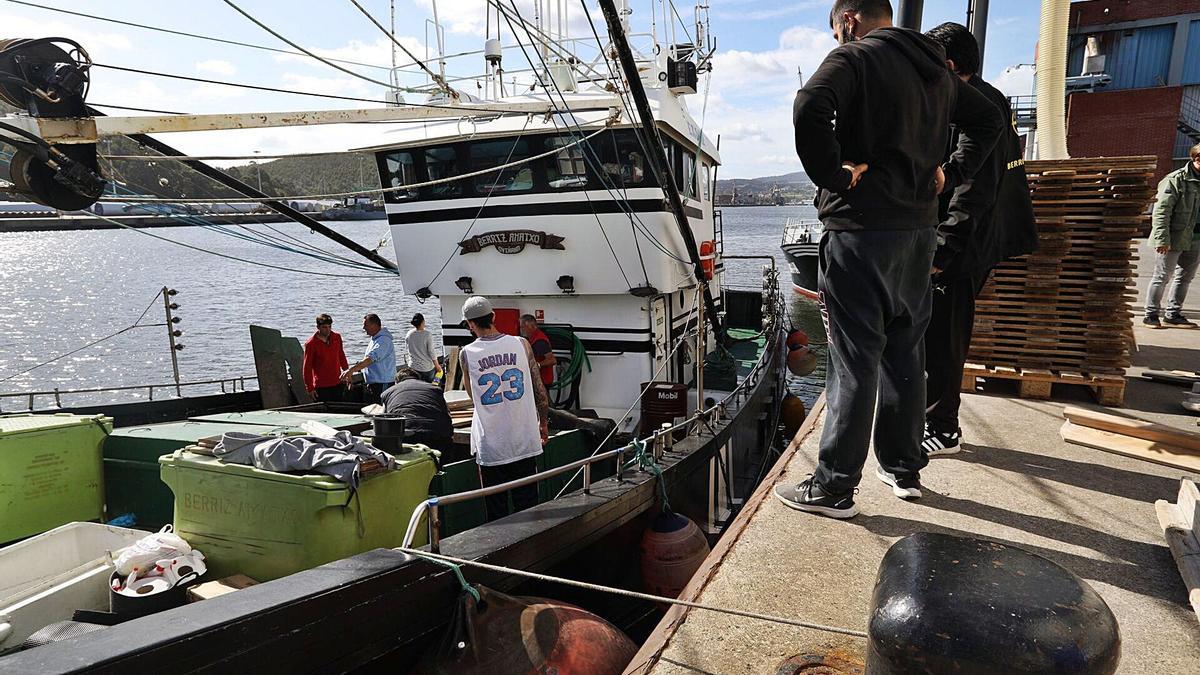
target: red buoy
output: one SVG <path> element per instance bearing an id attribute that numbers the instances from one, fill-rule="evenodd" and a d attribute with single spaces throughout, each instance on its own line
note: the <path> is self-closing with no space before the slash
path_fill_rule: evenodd
<path id="1" fill-rule="evenodd" d="M 679 595 L 710 552 L 707 540 L 696 524 L 684 516 L 669 511 L 656 516 L 644 533 L 641 544 L 641 568 L 644 587 L 648 593 L 674 598 Z"/>
<path id="2" fill-rule="evenodd" d="M 786 339 L 786 344 L 789 351 L 793 351 L 801 347 L 805 347 L 809 345 L 809 338 L 805 331 L 797 329 L 790 332 Z"/>
<path id="3" fill-rule="evenodd" d="M 441 675 L 531 675 L 550 673 L 561 675 L 619 675 L 637 653 L 637 646 L 621 631 L 600 617 L 570 604 L 542 598 L 510 596 L 478 585 L 480 600 L 464 594 L 448 633 L 440 646 L 428 654 L 414 672 Z"/>
<path id="4" fill-rule="evenodd" d="M 790 393 L 786 395 L 781 403 L 781 419 L 787 439 L 791 439 L 795 437 L 806 416 L 806 410 L 805 405 L 801 399 L 793 394 Z"/>
<path id="5" fill-rule="evenodd" d="M 790 373 L 796 376 L 806 376 L 810 374 L 815 370 L 817 363 L 817 356 L 807 346 L 803 346 L 787 354 L 787 365 Z"/>

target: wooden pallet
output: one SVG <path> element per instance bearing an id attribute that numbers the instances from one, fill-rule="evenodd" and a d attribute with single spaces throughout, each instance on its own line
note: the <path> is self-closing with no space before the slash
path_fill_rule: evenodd
<path id="1" fill-rule="evenodd" d="M 1123 376 L 1100 375 L 1043 369 L 967 364 L 964 369 L 961 391 L 974 392 L 976 388 L 976 378 L 987 380 L 1016 380 L 1018 397 L 1025 399 L 1036 399 L 1045 400 L 1051 398 L 1052 387 L 1056 384 L 1086 386 L 1101 405 L 1113 407 L 1122 407 L 1124 400 L 1126 381 Z"/>

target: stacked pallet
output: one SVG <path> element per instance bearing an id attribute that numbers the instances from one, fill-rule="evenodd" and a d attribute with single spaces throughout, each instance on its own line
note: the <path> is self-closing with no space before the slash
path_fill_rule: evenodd
<path id="1" fill-rule="evenodd" d="M 975 328 L 964 385 L 974 385 L 974 376 L 1022 379 L 1031 397 L 1048 397 L 1051 383 L 1068 382 L 1091 385 L 1104 403 L 1119 404 L 1123 398 L 1125 369 L 1129 366 L 1128 337 L 1132 329 L 1132 302 L 1136 299 L 1133 266 L 1136 259 L 1133 241 L 1149 224 L 1148 208 L 1156 195 L 1153 176 L 1157 160 L 1153 156 L 1033 161 L 1026 165 L 1038 228 L 1039 250 L 1033 254 L 1000 264 L 978 298 Z"/>

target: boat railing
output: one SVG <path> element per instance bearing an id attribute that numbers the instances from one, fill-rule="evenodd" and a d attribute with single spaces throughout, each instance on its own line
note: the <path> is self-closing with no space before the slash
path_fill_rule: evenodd
<path id="1" fill-rule="evenodd" d="M 182 388 L 187 387 L 220 385 L 221 393 L 235 393 L 239 391 L 246 391 L 246 380 L 257 380 L 257 376 L 239 376 L 218 379 L 162 384 L 141 384 L 120 386 L 73 389 L 56 388 L 48 390 L 0 393 L 0 402 L 6 399 L 26 399 L 28 406 L 25 411 L 35 411 L 35 403 L 38 398 L 52 397 L 56 408 L 62 408 L 62 397 L 66 395 L 102 393 L 145 390 L 148 400 L 154 400 L 155 390 L 174 390 L 177 397 L 182 395 Z"/>
<path id="2" fill-rule="evenodd" d="M 422 517 L 426 516 L 426 523 L 429 551 L 436 553 L 440 551 L 440 507 L 483 498 L 541 482 L 571 471 L 582 470 L 583 493 L 590 496 L 592 488 L 592 465 L 616 458 L 615 480 L 618 484 L 624 481 L 626 456 L 635 453 L 639 446 L 649 450 L 656 462 L 673 446 L 675 432 L 684 431 L 689 436 L 707 429 L 715 434 L 714 423 L 718 424 L 728 419 L 730 410 L 739 407 L 750 388 L 756 386 L 772 356 L 772 347 L 768 345 L 745 377 L 723 398 L 708 408 L 700 409 L 684 420 L 673 424 L 665 423 L 649 436 L 616 449 L 594 454 L 580 460 L 505 483 L 428 499 L 417 506 L 411 515 L 402 548 L 411 548 Z M 743 256 L 748 259 L 766 256 Z M 763 332 L 770 334 L 770 326 Z"/>

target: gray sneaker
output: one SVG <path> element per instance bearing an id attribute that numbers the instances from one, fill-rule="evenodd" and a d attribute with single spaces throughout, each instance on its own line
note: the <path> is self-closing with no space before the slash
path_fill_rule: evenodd
<path id="1" fill-rule="evenodd" d="M 849 519 L 858 513 L 858 509 L 853 500 L 854 490 L 841 494 L 833 494 L 828 492 L 811 476 L 797 485 L 780 484 L 774 490 L 775 496 L 788 507 L 801 511 L 818 514 L 837 519 Z"/>
<path id="2" fill-rule="evenodd" d="M 1156 329 L 1164 328 L 1157 315 L 1146 315 L 1143 320 L 1143 325 L 1149 328 Z"/>
<path id="3" fill-rule="evenodd" d="M 1161 323 L 1165 326 L 1179 328 L 1198 328 L 1197 324 L 1189 320 L 1181 314 L 1172 314 L 1166 316 Z"/>
<path id="4" fill-rule="evenodd" d="M 891 487 L 894 495 L 903 499 L 916 499 L 922 497 L 920 478 L 899 477 L 886 471 L 881 466 L 877 470 L 877 477 L 883 482 Z"/>

